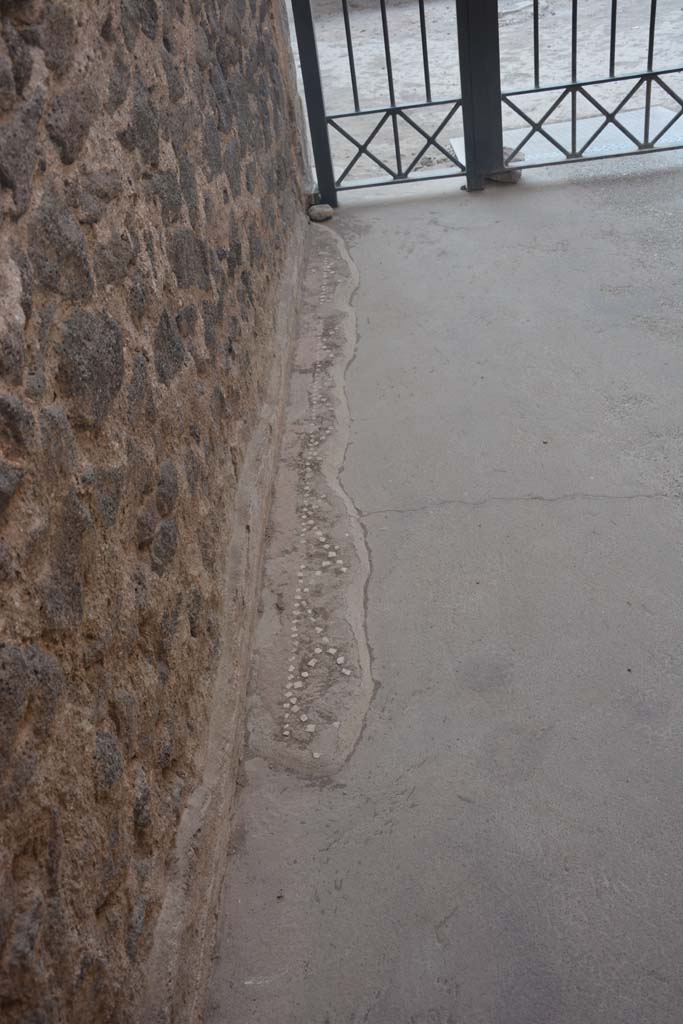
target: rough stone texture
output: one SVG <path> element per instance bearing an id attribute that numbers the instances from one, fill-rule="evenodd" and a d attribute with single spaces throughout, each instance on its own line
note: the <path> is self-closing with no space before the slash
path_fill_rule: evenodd
<path id="1" fill-rule="evenodd" d="M 67 320 L 61 345 L 58 350 L 57 382 L 64 397 L 70 401 L 72 420 L 76 426 L 92 426 L 101 424 L 112 402 L 121 388 L 123 380 L 123 344 L 121 328 L 105 313 L 75 313 Z"/>
<path id="2" fill-rule="evenodd" d="M 214 911 L 228 843 L 228 820 L 243 727 L 243 691 L 281 405 L 304 220 L 293 79 L 283 8 L 259 0 L 2 0 L 0 8 L 0 575 L 0 1013 L 3 1024 L 197 1020 L 210 956 Z"/>
<path id="3" fill-rule="evenodd" d="M 56 96 L 51 106 L 46 119 L 46 125 L 49 137 L 58 149 L 64 164 L 71 164 L 80 154 L 98 110 L 98 92 L 92 84 L 86 82 L 75 85 L 63 93 Z"/>

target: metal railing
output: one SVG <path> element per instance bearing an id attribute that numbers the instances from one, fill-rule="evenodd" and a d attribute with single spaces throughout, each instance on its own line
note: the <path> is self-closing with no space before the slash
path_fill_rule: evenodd
<path id="1" fill-rule="evenodd" d="M 650 0 L 647 39 L 647 67 L 642 71 L 616 74 L 616 57 L 618 30 L 619 0 L 611 0 L 609 31 L 609 74 L 604 77 L 594 77 L 582 80 L 578 74 L 579 1 L 571 0 L 571 23 L 570 46 L 571 76 L 569 81 L 541 85 L 540 24 L 539 0 L 532 1 L 534 87 L 502 92 L 502 103 L 530 127 L 528 132 L 506 155 L 505 163 L 519 168 L 549 166 L 559 163 L 595 160 L 683 148 L 683 143 L 657 145 L 683 115 L 683 100 L 667 79 L 682 72 L 681 66 L 655 70 L 654 63 L 658 0 Z M 666 123 L 652 134 L 651 127 L 653 84 L 657 84 L 679 108 Z M 570 100 L 570 141 L 567 145 L 552 134 L 550 118 L 566 99 Z M 585 140 L 579 145 L 578 132 L 581 120 L 577 115 L 577 102 L 580 98 L 585 100 L 601 121 Z M 589 152 L 609 125 L 613 125 L 631 145 L 619 150 L 612 149 L 608 152 Z M 639 135 L 633 126 L 628 127 L 618 117 L 644 87 L 642 130 Z M 525 147 L 536 135 L 542 136 L 559 154 L 548 159 L 519 159 Z M 595 86 L 634 82 L 611 110 L 595 96 Z M 552 100 L 540 117 L 534 118 L 521 108 L 519 101 L 521 97 L 548 93 Z"/>
<path id="2" fill-rule="evenodd" d="M 619 26 L 619 0 L 609 0 L 609 51 L 606 57 L 609 75 L 582 79 L 579 74 L 579 0 L 566 0 L 570 21 L 569 81 L 544 83 L 541 43 L 541 0 L 532 0 L 529 25 L 532 50 L 533 86 L 502 90 L 501 83 L 498 0 L 455 0 L 461 95 L 439 96 L 433 88 L 433 64 L 426 11 L 430 0 L 416 0 L 420 36 L 416 41 L 425 98 L 401 101 L 396 86 L 387 0 L 374 0 L 379 14 L 376 44 L 384 56 L 387 103 L 363 103 L 349 0 L 339 0 L 352 108 L 326 112 L 310 0 L 292 0 L 293 10 L 320 198 L 336 206 L 338 191 L 442 178 L 465 177 L 468 190 L 480 190 L 489 176 L 514 163 L 516 169 L 683 148 L 683 142 L 668 142 L 666 136 L 683 114 L 683 101 L 671 80 L 683 67 L 655 68 L 657 0 L 649 0 L 647 27 L 647 67 L 641 71 L 616 73 Z M 665 124 L 652 127 L 653 85 L 662 89 L 670 103 L 679 105 Z M 524 125 L 523 136 L 503 152 L 503 111 Z M 464 157 L 455 152 L 443 134 L 458 114 L 462 119 Z M 624 148 L 601 152 L 594 145 L 609 125 L 625 140 Z M 585 139 L 579 140 L 579 102 L 590 107 L 591 114 L 600 120 Z M 596 87 L 624 83 L 627 91 L 614 106 L 600 98 Z M 556 136 L 551 119 L 567 100 L 570 108 L 565 140 Z M 622 116 L 633 101 L 643 90 L 642 130 Z M 373 178 L 353 178 L 353 173 L 362 157 L 372 162 L 379 173 Z M 435 129 L 426 128 L 416 119 L 420 111 L 442 108 Z M 329 136 L 342 141 L 345 150 L 341 166 L 334 170 Z M 420 140 L 418 150 L 407 156 L 400 135 L 408 128 Z M 525 157 L 524 148 L 541 139 L 552 148 L 540 157 Z M 389 129 L 394 146 L 378 148 L 378 136 Z M 425 166 L 427 154 L 436 154 L 443 166 L 431 168 Z M 534 97 L 535 114 L 524 109 L 524 97 Z M 537 108 L 546 94 L 549 102 L 540 112 Z M 367 121 L 376 118 L 368 131 Z"/>
<path id="3" fill-rule="evenodd" d="M 348 0 L 340 0 L 347 54 L 349 79 L 354 108 L 327 113 L 323 101 L 320 71 L 310 0 L 292 0 L 292 5 L 311 134 L 311 139 L 318 180 L 318 192 L 323 201 L 336 205 L 338 191 L 436 178 L 456 177 L 465 175 L 465 164 L 448 148 L 440 142 L 440 137 L 462 105 L 461 97 L 433 97 L 430 68 L 430 52 L 425 11 L 426 0 L 417 0 L 420 24 L 420 48 L 425 97 L 423 101 L 397 102 L 386 0 L 378 0 L 389 103 L 362 105 L 356 67 L 354 44 Z M 336 175 L 333 168 L 328 134 L 330 130 L 352 148 L 352 155 Z M 386 124 L 390 126 L 393 137 L 393 167 L 371 147 Z M 415 120 L 415 111 L 431 107 L 444 109 L 444 115 L 434 131 L 428 131 Z M 420 137 L 421 145 L 416 155 L 406 161 L 398 125 L 406 125 Z M 376 178 L 351 179 L 350 174 L 363 155 L 384 173 Z M 448 168 L 433 173 L 417 169 L 430 149 L 434 149 L 447 162 Z M 363 138 L 357 137 L 353 123 L 361 124 L 371 116 L 378 120 Z"/>

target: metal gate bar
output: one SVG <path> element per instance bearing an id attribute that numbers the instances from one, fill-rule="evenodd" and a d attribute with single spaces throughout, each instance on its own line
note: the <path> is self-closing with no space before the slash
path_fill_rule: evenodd
<path id="1" fill-rule="evenodd" d="M 609 74 L 611 78 L 615 76 L 616 44 L 617 12 L 618 0 L 612 0 L 610 27 L 610 45 L 609 68 Z M 540 83 L 536 81 L 537 87 Z"/>
<path id="2" fill-rule="evenodd" d="M 317 188 L 321 201 L 337 207 L 337 200 L 332 159 L 329 141 L 316 41 L 310 0 L 292 0 L 292 7 L 304 89 L 313 154 L 317 177 Z"/>
<path id="3" fill-rule="evenodd" d="M 483 189 L 486 177 L 503 168 L 503 148 L 498 21 L 498 0 L 456 0 L 457 18 L 467 182 L 467 189 L 474 192 Z"/>
<path id="4" fill-rule="evenodd" d="M 348 0 L 342 0 L 342 9 L 344 22 L 351 83 L 354 105 L 354 109 L 357 113 L 360 109 L 354 56 L 348 5 Z"/>
<path id="5" fill-rule="evenodd" d="M 431 93 L 431 87 L 429 67 L 429 61 L 426 28 L 426 21 L 424 0 L 418 0 L 419 6 L 420 26 L 423 63 L 423 69 L 425 85 L 425 92 L 427 101 L 431 102 L 432 98 Z"/>
<path id="6" fill-rule="evenodd" d="M 652 71 L 654 55 L 654 46 L 656 22 L 657 0 L 651 0 L 648 52 L 648 71 Z M 652 80 L 648 78 L 646 86 L 646 104 L 645 123 L 644 142 L 647 147 L 649 140 Z"/>

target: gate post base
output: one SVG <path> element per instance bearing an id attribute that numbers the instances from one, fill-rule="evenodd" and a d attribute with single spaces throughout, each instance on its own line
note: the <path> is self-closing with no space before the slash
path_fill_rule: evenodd
<path id="1" fill-rule="evenodd" d="M 514 166 L 514 160 L 512 164 L 504 163 L 500 170 L 492 172 L 486 175 L 487 180 L 505 184 L 517 184 L 521 180 L 522 174 L 522 169 Z M 503 146 L 503 160 L 507 162 L 513 155 L 514 151 L 511 147 Z M 518 152 L 515 159 L 520 162 L 525 161 L 525 156 L 523 152 Z"/>
<path id="2" fill-rule="evenodd" d="M 518 184 L 522 177 L 522 169 L 511 164 L 503 163 L 500 170 L 488 172 L 483 176 L 472 173 L 467 173 L 467 184 L 462 186 L 462 190 L 468 192 L 484 190 L 487 182 L 493 182 L 505 184 Z M 510 159 L 515 150 L 505 146 L 503 150 L 503 161 Z M 525 158 L 524 152 L 519 152 L 516 156 L 516 160 L 523 162 Z"/>
<path id="3" fill-rule="evenodd" d="M 521 180 L 522 172 L 520 169 L 510 168 L 506 168 L 497 172 L 493 172 L 487 175 L 487 180 L 490 181 L 505 184 L 517 184 Z"/>

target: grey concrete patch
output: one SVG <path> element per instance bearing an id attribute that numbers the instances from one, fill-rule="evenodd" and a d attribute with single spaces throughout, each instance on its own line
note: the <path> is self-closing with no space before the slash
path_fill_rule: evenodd
<path id="1" fill-rule="evenodd" d="M 357 512 L 339 481 L 350 433 L 344 375 L 356 349 L 355 313 L 349 303 L 358 283 L 357 273 L 338 235 L 325 227 L 310 228 L 308 266 L 300 313 L 299 337 L 289 394 L 287 421 L 271 517 L 260 621 L 257 629 L 249 721 L 250 750 L 311 778 L 322 778 L 339 769 L 356 745 L 373 690 L 365 625 L 365 588 L 370 569 L 362 528 Z"/>
<path id="2" fill-rule="evenodd" d="M 260 750 L 247 759 L 238 819 L 241 835 L 229 869 L 208 1024 L 679 1024 L 681 1002 L 683 817 L 679 796 L 683 762 L 681 522 L 683 518 L 683 449 L 680 266 L 681 160 L 654 158 L 537 173 L 513 189 L 491 188 L 482 194 L 404 189 L 343 208 L 334 220 L 358 268 L 358 349 L 345 377 L 353 428 L 341 478 L 364 526 L 372 567 L 367 592 L 367 625 L 377 689 L 354 753 L 325 785 L 294 774 Z"/>

